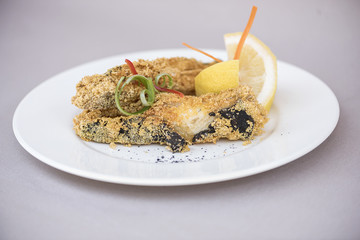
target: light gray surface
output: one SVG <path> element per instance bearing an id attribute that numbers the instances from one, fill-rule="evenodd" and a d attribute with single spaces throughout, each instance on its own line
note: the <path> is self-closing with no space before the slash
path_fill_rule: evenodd
<path id="1" fill-rule="evenodd" d="M 0 5 L 1 138 L 0 144 L 0 239 L 240 239 L 360 239 L 360 176 L 359 103 L 360 85 L 359 74 L 360 60 L 359 1 L 195 1 L 102 1 L 98 3 L 90 1 L 21 1 L 1 0 Z M 264 41 L 273 51 L 279 59 L 299 66 L 319 77 L 334 91 L 340 103 L 341 114 L 338 126 L 329 138 L 315 150 L 296 161 L 274 170 L 246 178 L 220 183 L 186 187 L 137 187 L 98 182 L 71 175 L 52 168 L 34 158 L 19 145 L 12 132 L 12 117 L 16 107 L 26 93 L 48 78 L 71 67 L 96 59 L 127 52 L 167 48 L 180 48 L 183 41 L 201 48 L 223 48 L 223 33 L 241 31 L 245 26 L 253 3 L 259 7 L 251 32 Z"/>

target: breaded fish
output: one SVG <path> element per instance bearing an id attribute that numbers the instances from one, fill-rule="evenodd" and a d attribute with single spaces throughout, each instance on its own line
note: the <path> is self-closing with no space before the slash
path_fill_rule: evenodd
<path id="1" fill-rule="evenodd" d="M 132 75 L 129 66 L 126 64 L 109 69 L 105 74 L 98 74 L 84 77 L 76 86 L 76 95 L 72 99 L 72 103 L 80 109 L 90 109 L 90 110 L 115 108 L 115 104 L 114 95 L 116 86 L 119 80 L 123 76 L 128 76 Z M 143 60 L 134 61 L 133 63 L 138 74 L 154 79 L 157 74 L 164 73 L 168 73 L 173 77 L 174 85 L 173 89 L 181 92 L 185 94 L 194 94 L 194 78 L 200 71 L 212 64 L 206 64 L 192 58 L 178 57 L 174 57 L 172 58 L 159 58 L 151 61 Z M 141 103 L 139 100 L 139 93 L 142 88 L 135 83 L 125 87 L 120 99 L 120 101 L 124 103 L 124 109 L 127 111 L 134 112 L 140 108 L 141 108 Z"/>
<path id="2" fill-rule="evenodd" d="M 82 138 L 83 140 L 104 143 L 120 143 L 126 145 L 136 144 L 139 145 L 146 145 L 154 143 L 165 145 L 173 152 L 183 152 L 189 150 L 188 146 L 189 144 L 174 128 L 165 121 L 158 117 L 145 117 L 140 115 L 134 116 L 123 116 L 111 117 L 112 114 L 109 115 L 109 111 L 119 115 L 118 109 L 113 109 L 108 111 L 100 110 L 85 110 L 80 114 L 74 118 L 74 127 L 76 134 Z"/>
<path id="3" fill-rule="evenodd" d="M 251 140 L 254 135 L 260 132 L 267 120 L 266 111 L 257 101 L 250 88 L 245 86 L 241 86 L 237 88 L 225 90 L 219 93 L 209 93 L 199 97 L 193 96 L 185 96 L 182 98 L 176 94 L 166 93 L 158 94 L 155 102 L 151 108 L 142 114 L 134 116 L 120 116 L 118 109 L 100 110 L 86 110 L 74 118 L 74 127 L 76 134 L 80 136 L 84 140 L 108 143 L 112 142 L 126 144 L 144 144 L 159 143 L 167 146 L 172 152 L 182 152 L 188 150 L 188 145 L 198 143 L 215 142 L 219 139 L 224 138 L 231 140 Z"/>

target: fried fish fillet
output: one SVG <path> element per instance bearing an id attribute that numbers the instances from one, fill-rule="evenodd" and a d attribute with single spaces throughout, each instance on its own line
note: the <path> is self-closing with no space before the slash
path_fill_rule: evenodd
<path id="1" fill-rule="evenodd" d="M 111 110 L 85 110 L 80 114 L 74 118 L 74 127 L 76 134 L 82 138 L 83 140 L 104 143 L 120 143 L 126 145 L 136 144 L 139 145 L 146 145 L 154 143 L 168 146 L 166 147 L 173 152 L 183 152 L 189 150 L 188 146 L 189 144 L 170 124 L 158 117 L 145 117 L 140 115 L 134 116 L 120 116 L 116 108 Z M 117 117 L 111 117 L 115 113 Z"/>
<path id="2" fill-rule="evenodd" d="M 109 109 L 115 107 L 114 95 L 116 86 L 119 80 L 123 76 L 128 76 L 132 75 L 128 66 L 125 64 L 110 69 L 104 74 L 98 74 L 84 77 L 76 86 L 76 95 L 72 97 L 72 103 L 80 109 L 88 109 L 92 110 L 101 109 Z M 174 57 L 172 58 L 160 58 L 150 61 L 141 59 L 133 62 L 133 63 L 138 74 L 154 79 L 159 73 L 168 73 L 173 77 L 174 85 L 173 89 L 181 92 L 185 94 L 194 94 L 194 78 L 200 71 L 212 64 L 213 63 L 206 64 L 192 58 L 178 57 Z M 131 84 L 125 87 L 120 99 L 120 101 L 125 104 L 124 110 L 133 112 L 141 108 L 141 103 L 139 100 L 139 92 L 143 89 L 136 84 Z"/>
<path id="3" fill-rule="evenodd" d="M 207 136 L 211 135 L 213 139 L 202 137 L 200 141 L 199 136 L 195 136 L 198 142 L 214 142 L 220 138 L 225 138 L 233 140 L 241 139 L 245 140 L 248 136 L 243 137 L 244 132 L 232 131 L 235 127 L 233 125 L 229 131 L 229 126 L 237 120 L 241 121 L 252 118 L 251 122 L 254 122 L 251 131 L 255 130 L 255 132 L 262 128 L 267 120 L 266 117 L 266 110 L 257 101 L 250 87 L 246 86 L 238 86 L 240 87 L 225 90 L 219 93 L 210 93 L 199 96 L 184 96 L 183 98 L 175 94 L 160 94 L 153 106 L 142 115 L 146 116 L 156 116 L 170 123 L 179 134 L 189 141 L 192 141 L 196 134 L 215 128 L 215 133 L 211 134 L 206 134 Z M 241 118 L 243 111 L 250 117 Z M 238 117 L 240 119 L 234 119 Z"/>
<path id="4" fill-rule="evenodd" d="M 85 140 L 106 143 L 114 142 L 124 144 L 144 144 L 159 143 L 165 145 L 173 152 L 183 152 L 189 150 L 188 146 L 197 143 L 215 142 L 219 139 L 224 138 L 231 140 L 251 140 L 255 134 L 259 133 L 267 121 L 266 111 L 257 101 L 250 88 L 245 86 L 240 87 L 223 91 L 219 93 L 210 93 L 198 97 L 194 96 L 185 96 L 182 98 L 176 94 L 166 93 L 158 94 L 156 101 L 152 107 L 147 111 L 140 115 L 132 116 L 120 116 L 118 109 L 98 110 L 86 110 L 74 118 L 74 127 L 76 134 Z"/>

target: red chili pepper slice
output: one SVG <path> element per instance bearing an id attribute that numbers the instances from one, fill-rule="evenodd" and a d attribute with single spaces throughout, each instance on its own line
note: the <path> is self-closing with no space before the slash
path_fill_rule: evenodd
<path id="1" fill-rule="evenodd" d="M 128 65 L 132 73 L 132 74 L 137 75 L 138 74 L 133 64 L 130 60 L 126 59 L 125 60 L 126 64 Z"/>
<path id="2" fill-rule="evenodd" d="M 178 91 L 172 89 L 164 88 L 160 87 L 155 85 L 155 88 L 160 91 L 173 93 L 177 94 L 181 97 L 184 97 L 184 94 Z"/>

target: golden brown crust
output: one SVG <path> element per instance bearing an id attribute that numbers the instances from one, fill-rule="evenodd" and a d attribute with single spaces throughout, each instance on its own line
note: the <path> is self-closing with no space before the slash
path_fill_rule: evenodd
<path id="1" fill-rule="evenodd" d="M 215 142 L 219 139 L 224 138 L 231 140 L 251 140 L 255 134 L 259 132 L 267 121 L 266 115 L 266 111 L 256 100 L 250 88 L 245 86 L 240 87 L 223 91 L 219 93 L 210 93 L 199 97 L 191 96 L 186 96 L 182 98 L 175 94 L 165 93 L 159 94 L 155 103 L 149 110 L 140 115 L 132 116 L 121 116 L 117 109 L 97 110 L 86 110 L 74 118 L 74 127 L 76 134 L 85 140 L 108 143 L 114 142 L 124 144 L 143 144 L 158 143 L 167 145 L 173 152 L 182 152 L 188 150 L 187 145 L 197 143 Z"/>
<path id="2" fill-rule="evenodd" d="M 184 96 L 183 98 L 175 94 L 167 93 L 159 94 L 153 106 L 142 115 L 145 116 L 156 116 L 168 122 L 183 136 L 188 140 L 190 140 L 199 132 L 206 129 L 210 123 L 216 119 L 216 117 L 209 113 L 218 113 L 220 110 L 228 108 L 237 104 L 236 109 L 245 109 L 255 122 L 253 131 L 256 132 L 263 127 L 267 120 L 266 115 L 266 110 L 257 101 L 250 87 L 246 86 L 239 86 L 239 87 L 225 90 L 219 93 L 210 93 L 202 95 L 198 97 L 194 96 Z M 240 139 L 236 136 L 231 136 L 228 134 L 223 134 L 218 136 L 220 138 L 224 137 L 230 139 Z M 228 125 L 218 121 L 217 125 Z M 225 128 L 223 132 L 227 132 Z M 218 126 L 219 132 L 221 132 L 220 129 Z"/>
<path id="3" fill-rule="evenodd" d="M 114 98 L 116 85 L 121 77 L 131 75 L 129 67 L 125 64 L 108 70 L 105 74 L 84 77 L 76 86 L 77 91 L 71 102 L 80 108 L 87 109 L 73 119 L 76 134 L 84 140 L 106 143 L 120 143 L 125 145 L 136 144 L 147 144 L 156 143 L 164 145 L 173 152 L 183 152 L 189 150 L 188 146 L 192 144 L 214 142 L 222 138 L 233 140 L 242 140 L 248 142 L 256 135 L 261 133 L 262 129 L 267 121 L 266 110 L 257 101 L 250 87 L 244 86 L 225 90 L 219 93 L 209 93 L 198 97 L 190 95 L 181 96 L 171 93 L 158 93 L 155 102 L 150 109 L 139 115 L 131 116 L 123 116 L 116 107 Z M 210 65 L 201 63 L 194 59 L 178 57 L 174 58 L 161 58 L 150 61 L 140 60 L 134 63 L 138 74 L 154 79 L 158 73 L 167 73 L 173 76 L 174 88 L 186 94 L 192 94 L 194 90 L 194 78 L 201 70 Z M 140 91 L 144 88 L 136 83 L 131 83 L 125 87 L 120 97 L 120 101 L 124 111 L 135 112 L 143 107 L 139 98 Z"/>
<path id="4" fill-rule="evenodd" d="M 131 72 L 128 66 L 125 64 L 110 69 L 104 74 L 98 74 L 84 77 L 76 86 L 76 95 L 72 99 L 72 103 L 79 108 L 84 109 L 107 109 L 115 107 L 114 95 L 116 86 L 119 80 L 123 76 L 130 76 Z M 174 89 L 185 94 L 194 94 L 194 78 L 199 72 L 210 65 L 198 61 L 192 58 L 178 57 L 174 57 L 172 58 L 160 58 L 153 60 L 142 60 L 134 61 L 133 63 L 138 74 L 154 79 L 159 73 L 168 73 L 173 77 L 174 83 Z M 129 87 L 125 87 L 121 97 L 120 101 L 124 103 L 124 110 L 133 112 L 134 111 L 139 110 L 141 104 L 139 100 L 139 92 L 142 88 L 132 83 Z"/>
<path id="5" fill-rule="evenodd" d="M 189 144 L 184 138 L 173 129 L 173 127 L 160 118 L 156 117 L 128 116 L 115 116 L 119 114 L 113 110 L 106 111 L 98 110 L 84 110 L 83 112 L 74 118 L 74 130 L 79 137 L 86 141 L 93 141 L 103 143 L 119 143 L 125 145 L 137 144 L 142 145 L 146 145 L 156 143 L 167 146 L 168 149 L 174 152 L 183 152 L 189 150 L 188 146 Z"/>

